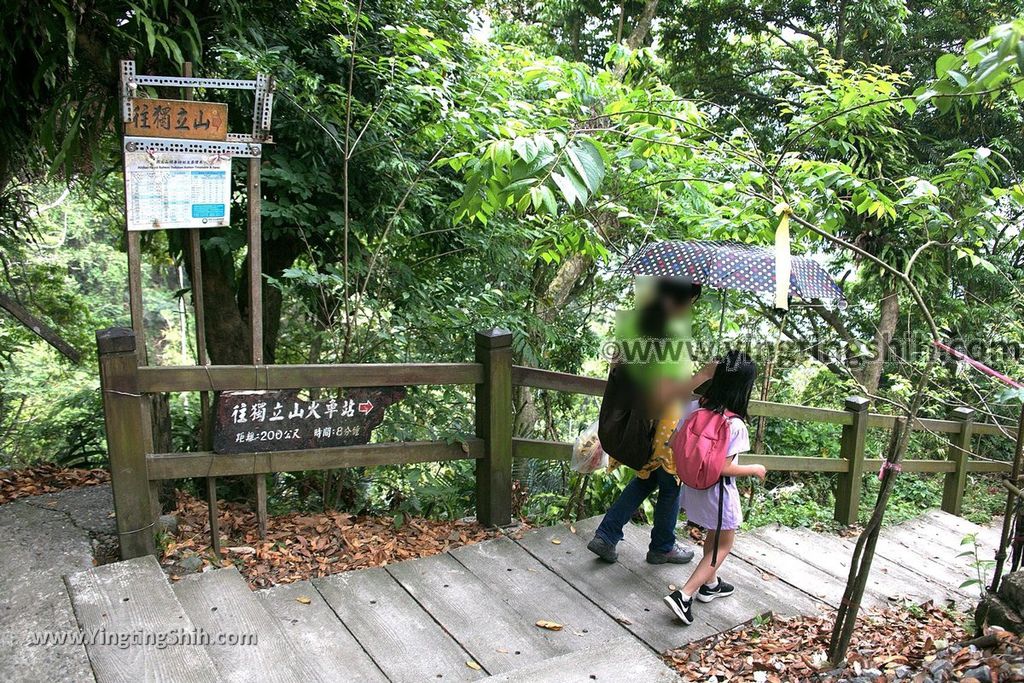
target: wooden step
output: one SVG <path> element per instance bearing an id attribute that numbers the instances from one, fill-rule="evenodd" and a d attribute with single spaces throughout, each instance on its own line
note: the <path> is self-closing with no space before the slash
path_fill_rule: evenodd
<path id="1" fill-rule="evenodd" d="M 661 652 L 718 632 L 712 625 L 699 618 L 690 626 L 682 627 L 661 599 L 668 594 L 668 582 L 651 576 L 646 571 L 635 573 L 623 562 L 608 564 L 598 559 L 585 548 L 590 536 L 573 533 L 563 526 L 536 529 L 525 533 L 518 543 L 547 567 L 577 588 L 583 595 L 655 651 Z M 685 581 L 687 568 L 683 567 L 678 571 Z"/>
<path id="2" fill-rule="evenodd" d="M 477 668 L 480 664 L 433 619 L 386 570 L 374 567 L 313 580 L 313 584 L 354 636 L 393 683 L 418 682 L 431 680 L 460 681 L 483 678 L 488 672 Z M 478 614 L 476 619 L 487 619 L 487 614 Z"/>
<path id="3" fill-rule="evenodd" d="M 642 643 L 631 637 L 623 637 L 606 642 L 600 646 L 567 654 L 530 665 L 508 673 L 492 676 L 485 679 L 494 683 L 580 683 L 632 681 L 641 681 L 645 683 L 675 683 L 683 680 L 665 662 Z"/>
<path id="4" fill-rule="evenodd" d="M 571 651 L 570 641 L 579 638 L 570 630 L 554 631 L 538 627 L 536 621 L 504 601 L 506 597 L 472 573 L 447 553 L 389 566 L 387 570 L 426 611 L 480 664 L 491 674 L 513 670 L 526 662 L 544 660 Z"/>
<path id="5" fill-rule="evenodd" d="M 842 587 L 846 585 L 856 538 L 843 538 L 829 534 L 816 533 L 806 529 L 770 526 L 757 529 L 753 533 L 778 549 L 804 559 L 808 563 L 835 577 L 835 581 Z M 904 600 L 917 605 L 931 600 L 941 603 L 960 596 L 955 590 L 959 582 L 932 582 L 925 575 L 915 572 L 916 567 L 894 559 L 882 552 L 881 540 L 872 564 L 868 587 L 875 593 L 894 603 Z"/>
<path id="6" fill-rule="evenodd" d="M 745 533 L 737 539 L 733 552 L 738 557 L 763 571 L 773 574 L 785 582 L 825 602 L 834 608 L 838 607 L 841 603 L 844 591 L 844 584 L 836 575 L 822 570 L 804 560 L 801 556 L 793 555 L 772 545 L 756 534 Z M 877 607 L 891 604 L 886 596 L 869 586 L 864 595 L 863 602 L 864 606 Z"/>
<path id="7" fill-rule="evenodd" d="M 826 604 L 779 579 L 776 575 L 753 566 L 736 557 L 729 557 L 722 565 L 721 576 L 736 587 L 734 596 L 705 605 L 701 604 L 694 607 L 695 618 L 704 620 L 717 632 L 727 630 L 765 614 L 788 616 L 800 614 L 812 615 L 821 611 Z M 694 560 L 685 565 L 669 564 L 653 565 L 646 563 L 646 555 L 650 541 L 650 528 L 629 524 L 623 529 L 624 539 L 619 545 L 619 561 L 662 591 L 661 596 L 668 594 L 670 586 L 682 587 L 703 555 L 702 548 L 692 543 L 683 542 L 695 552 Z M 592 521 L 585 521 L 576 526 L 578 533 L 589 541 L 596 526 Z M 691 625 L 682 630 L 686 635 L 690 634 Z M 741 544 L 744 537 L 740 536 L 735 543 Z"/>
<path id="8" fill-rule="evenodd" d="M 111 638 L 127 638 L 137 634 L 143 638 L 166 638 L 173 634 L 194 635 L 194 625 L 173 592 L 155 558 L 147 556 L 103 566 L 66 576 L 66 582 L 79 626 L 86 635 L 98 630 Z M 199 645 L 177 645 L 162 647 L 157 643 L 144 643 L 123 648 L 116 645 L 87 644 L 86 649 L 97 680 L 101 683 L 109 681 L 160 681 L 203 682 L 218 679 L 218 672 L 204 648 Z"/>
<path id="9" fill-rule="evenodd" d="M 313 680 L 321 680 L 315 668 L 309 667 L 297 656 L 278 624 L 251 590 L 235 568 L 231 567 L 186 576 L 174 585 L 174 593 L 195 625 L 204 630 L 214 639 L 206 648 L 222 680 L 248 683 L 255 680 L 285 683 Z M 239 642 L 240 638 L 251 639 L 247 644 Z M 231 639 L 235 642 L 219 642 L 221 638 Z"/>
<path id="10" fill-rule="evenodd" d="M 968 579 L 976 577 L 977 571 L 969 566 L 974 558 L 960 557 L 961 553 L 971 550 L 972 546 L 959 546 L 959 539 L 948 532 L 919 522 L 914 522 L 885 528 L 881 531 L 876 548 L 879 555 L 914 570 L 936 582 L 955 588 Z"/>
<path id="11" fill-rule="evenodd" d="M 490 590 L 514 609 L 525 623 L 535 624 L 539 620 L 551 621 L 564 625 L 562 633 L 567 635 L 559 640 L 561 653 L 597 647 L 611 639 L 623 637 L 624 627 L 586 598 L 570 584 L 542 564 L 510 538 L 500 538 L 489 541 L 463 546 L 449 552 L 454 558 L 488 586 Z"/>
<path id="12" fill-rule="evenodd" d="M 255 595 L 261 600 L 265 609 L 275 618 L 298 657 L 302 658 L 307 666 L 317 669 L 320 679 L 334 681 L 387 682 L 385 676 L 344 625 L 309 580 L 291 584 L 284 584 L 265 590 L 256 591 Z"/>
<path id="13" fill-rule="evenodd" d="M 961 517 L 944 512 L 938 509 L 932 509 L 915 519 L 924 520 L 937 527 L 942 527 L 950 530 L 952 539 L 959 546 L 964 537 L 969 534 L 974 534 L 976 538 L 980 549 L 984 550 L 983 556 L 987 559 L 991 559 L 998 548 L 1002 525 L 1002 517 L 995 518 L 987 525 L 979 525 Z"/>

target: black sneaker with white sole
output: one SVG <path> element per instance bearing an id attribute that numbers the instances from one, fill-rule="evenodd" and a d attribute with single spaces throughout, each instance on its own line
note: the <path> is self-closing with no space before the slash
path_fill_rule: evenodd
<path id="1" fill-rule="evenodd" d="M 697 599 L 705 603 L 710 602 L 715 599 L 729 596 L 735 591 L 733 586 L 719 579 L 717 585 L 713 588 L 703 585 L 701 586 L 696 595 Z"/>
<path id="2" fill-rule="evenodd" d="M 669 595 L 663 598 L 664 601 L 680 621 L 687 625 L 691 624 L 693 620 L 691 608 L 692 606 L 692 599 L 684 599 L 682 594 L 679 590 L 675 590 Z"/>

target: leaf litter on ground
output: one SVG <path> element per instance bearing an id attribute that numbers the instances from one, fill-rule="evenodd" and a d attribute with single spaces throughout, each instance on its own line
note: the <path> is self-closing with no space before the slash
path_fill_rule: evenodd
<path id="1" fill-rule="evenodd" d="M 0 505 L 21 498 L 56 492 L 68 489 L 103 484 L 111 480 L 108 471 L 100 469 L 63 468 L 53 464 L 43 464 L 31 467 L 5 470 L 0 468 Z"/>
<path id="2" fill-rule="evenodd" d="M 187 572 L 181 564 L 188 557 L 199 556 L 205 566 L 235 566 L 254 589 L 319 577 L 359 568 L 378 567 L 404 560 L 428 556 L 500 536 L 502 531 L 487 529 L 472 520 L 443 521 L 410 518 L 396 530 L 393 517 L 356 516 L 345 512 L 308 513 L 296 512 L 268 518 L 266 539 L 259 539 L 256 513 L 242 504 L 220 501 L 218 518 L 222 540 L 221 557 L 215 559 L 210 543 L 207 503 L 179 490 L 174 514 L 178 520 L 177 531 L 166 540 L 162 548 L 161 563 L 174 580 Z"/>
<path id="3" fill-rule="evenodd" d="M 964 626 L 967 616 L 926 603 L 920 607 L 897 607 L 865 611 L 859 619 L 842 675 L 829 669 L 826 656 L 834 620 L 832 614 L 801 617 L 773 617 L 685 645 L 666 654 L 666 661 L 675 668 L 684 681 L 692 681 L 781 683 L 785 681 L 832 681 L 853 677 L 863 671 L 877 669 L 883 673 L 879 681 L 894 680 L 896 668 L 903 666 L 914 668 L 924 665 L 939 649 L 936 644 L 960 642 L 970 637 Z"/>

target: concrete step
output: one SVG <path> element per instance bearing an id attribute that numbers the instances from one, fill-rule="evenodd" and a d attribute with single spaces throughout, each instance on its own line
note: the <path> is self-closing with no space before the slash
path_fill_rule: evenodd
<path id="1" fill-rule="evenodd" d="M 0 506 L 0 606 L 0 680 L 13 681 L 72 680 L 87 681 L 94 679 L 85 647 L 79 642 L 54 643 L 46 647 L 27 646 L 28 637 L 41 632 L 74 633 L 77 625 L 63 576 L 93 568 L 89 535 L 73 523 L 67 514 L 32 504 L 36 497 Z"/>
<path id="2" fill-rule="evenodd" d="M 545 660 L 502 674 L 491 676 L 483 680 L 499 683 L 592 683 L 596 681 L 642 681 L 646 683 L 675 683 L 683 680 L 667 664 L 648 647 L 634 637 L 620 637 L 606 642 L 600 646 L 577 651 Z"/>
<path id="3" fill-rule="evenodd" d="M 264 602 L 255 595 L 235 568 L 231 567 L 186 576 L 173 586 L 174 593 L 197 628 L 204 630 L 212 639 L 205 647 L 217 670 L 219 680 L 247 683 L 254 680 L 293 683 L 324 680 L 317 669 L 308 665 L 305 658 L 298 654 L 274 617 L 264 607 Z"/>
<path id="4" fill-rule="evenodd" d="M 276 620 L 297 655 L 310 667 L 317 669 L 323 680 L 380 682 L 384 683 L 388 680 L 312 584 L 308 580 L 279 586 L 254 592 L 265 608 Z"/>
<path id="5" fill-rule="evenodd" d="M 162 681 L 203 682 L 218 679 L 218 672 L 204 648 L 194 644 L 171 644 L 171 639 L 178 636 L 191 637 L 194 632 L 194 625 L 169 585 L 155 558 L 148 556 L 102 566 L 69 575 L 65 580 L 78 625 L 87 638 L 86 650 L 97 681 Z"/>

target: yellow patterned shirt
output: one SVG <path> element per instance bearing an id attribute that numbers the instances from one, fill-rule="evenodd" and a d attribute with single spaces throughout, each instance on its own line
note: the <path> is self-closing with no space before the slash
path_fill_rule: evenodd
<path id="1" fill-rule="evenodd" d="M 648 463 L 637 473 L 637 477 L 644 479 L 648 478 L 651 473 L 660 467 L 664 469 L 671 474 L 676 475 L 674 457 L 671 449 L 667 443 L 679 419 L 682 415 L 682 407 L 677 403 L 669 407 L 658 422 L 655 431 L 652 456 Z"/>

